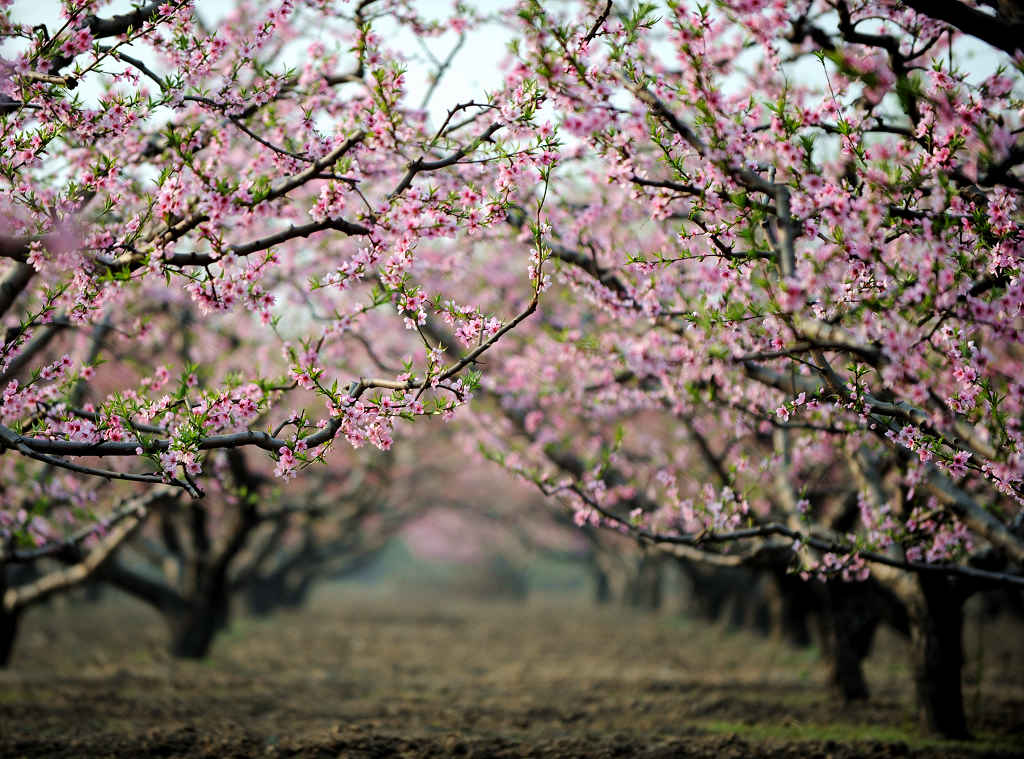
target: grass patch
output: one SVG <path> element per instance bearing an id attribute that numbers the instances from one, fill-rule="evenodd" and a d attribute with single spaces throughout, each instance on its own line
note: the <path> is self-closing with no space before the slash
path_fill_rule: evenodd
<path id="1" fill-rule="evenodd" d="M 921 733 L 917 728 L 909 725 L 905 727 L 880 725 L 839 723 L 827 724 L 795 722 L 746 724 L 741 722 L 710 720 L 697 720 L 691 724 L 711 733 L 720 734 L 733 734 L 751 742 L 823 742 L 832 741 L 845 744 L 871 742 L 890 744 L 902 743 L 911 749 L 943 749 L 978 754 L 994 751 L 1014 751 L 1020 749 L 1019 743 L 1011 737 L 980 733 L 971 741 L 947 740 Z"/>
<path id="2" fill-rule="evenodd" d="M 10 690 L 0 690 L 0 705 L 17 704 L 23 702 L 25 698 L 25 694 L 15 689 Z"/>

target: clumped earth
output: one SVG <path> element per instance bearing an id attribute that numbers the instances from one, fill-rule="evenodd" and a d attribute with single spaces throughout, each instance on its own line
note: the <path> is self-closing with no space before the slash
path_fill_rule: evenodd
<path id="1" fill-rule="evenodd" d="M 686 757 L 703 758 L 1001 757 L 1024 756 L 1024 658 L 1020 626 L 968 627 L 965 699 L 976 740 L 969 743 L 942 742 L 916 730 L 903 641 L 883 634 L 867 672 L 875 695 L 870 703 L 849 707 L 831 697 L 817 652 L 672 616 L 631 613 L 618 608 L 597 609 L 582 602 L 470 603 L 344 591 L 319 600 L 312 609 L 258 621 L 240 619 L 220 638 L 207 662 L 175 661 L 162 652 L 167 640 L 161 621 L 140 607 L 112 600 L 40 610 L 27 617 L 11 670 L 0 673 L 0 757 L 557 757 Z"/>

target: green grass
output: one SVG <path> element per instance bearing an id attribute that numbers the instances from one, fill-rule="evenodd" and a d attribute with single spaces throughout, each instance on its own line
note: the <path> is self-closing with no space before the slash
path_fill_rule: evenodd
<path id="1" fill-rule="evenodd" d="M 978 754 L 991 751 L 1012 751 L 1020 749 L 1020 745 L 1014 738 L 983 733 L 975 735 L 975 740 L 961 741 L 948 740 L 924 734 L 911 724 L 904 727 L 863 724 L 833 723 L 828 725 L 796 722 L 746 724 L 741 722 L 710 720 L 697 720 L 693 725 L 711 733 L 732 734 L 751 742 L 778 742 L 782 741 L 851 743 L 878 742 L 889 744 L 904 743 L 909 749 L 945 749 Z"/>

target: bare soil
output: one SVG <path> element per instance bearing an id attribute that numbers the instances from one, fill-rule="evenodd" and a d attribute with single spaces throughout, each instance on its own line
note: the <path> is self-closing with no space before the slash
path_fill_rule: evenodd
<path id="1" fill-rule="evenodd" d="M 114 600 L 33 611 L 26 619 L 10 671 L 0 672 L 0 757 L 559 757 L 686 757 L 703 758 L 1001 757 L 1024 756 L 1024 658 L 1021 627 L 1004 625 L 990 628 L 968 626 L 965 698 L 976 741 L 948 743 L 923 736 L 916 728 L 903 641 L 883 634 L 867 672 L 874 696 L 869 703 L 849 707 L 836 700 L 826 686 L 817 652 L 672 616 L 646 615 L 570 601 L 463 602 L 362 594 L 347 590 L 319 599 L 312 609 L 261 620 L 240 619 L 218 639 L 211 657 L 204 662 L 176 661 L 165 655 L 166 633 L 161 620 L 143 607 Z"/>

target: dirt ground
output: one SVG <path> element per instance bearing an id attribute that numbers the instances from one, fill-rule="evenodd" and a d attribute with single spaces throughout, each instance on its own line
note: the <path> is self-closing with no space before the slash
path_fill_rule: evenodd
<path id="1" fill-rule="evenodd" d="M 113 601 L 32 612 L 26 619 L 10 671 L 0 672 L 0 756 L 5 757 L 589 757 L 807 758 L 1024 756 L 1024 627 L 967 628 L 965 698 L 975 742 L 951 743 L 927 738 L 916 729 L 903 642 L 884 634 L 867 670 L 874 697 L 869 704 L 847 707 L 830 697 L 816 650 L 800 650 L 754 635 L 705 626 L 678 616 L 640 614 L 553 599 L 523 603 L 458 602 L 363 593 L 347 589 L 319 599 L 310 610 L 233 623 L 205 662 L 173 661 L 163 651 L 166 640 L 162 621 L 137 604 Z"/>

